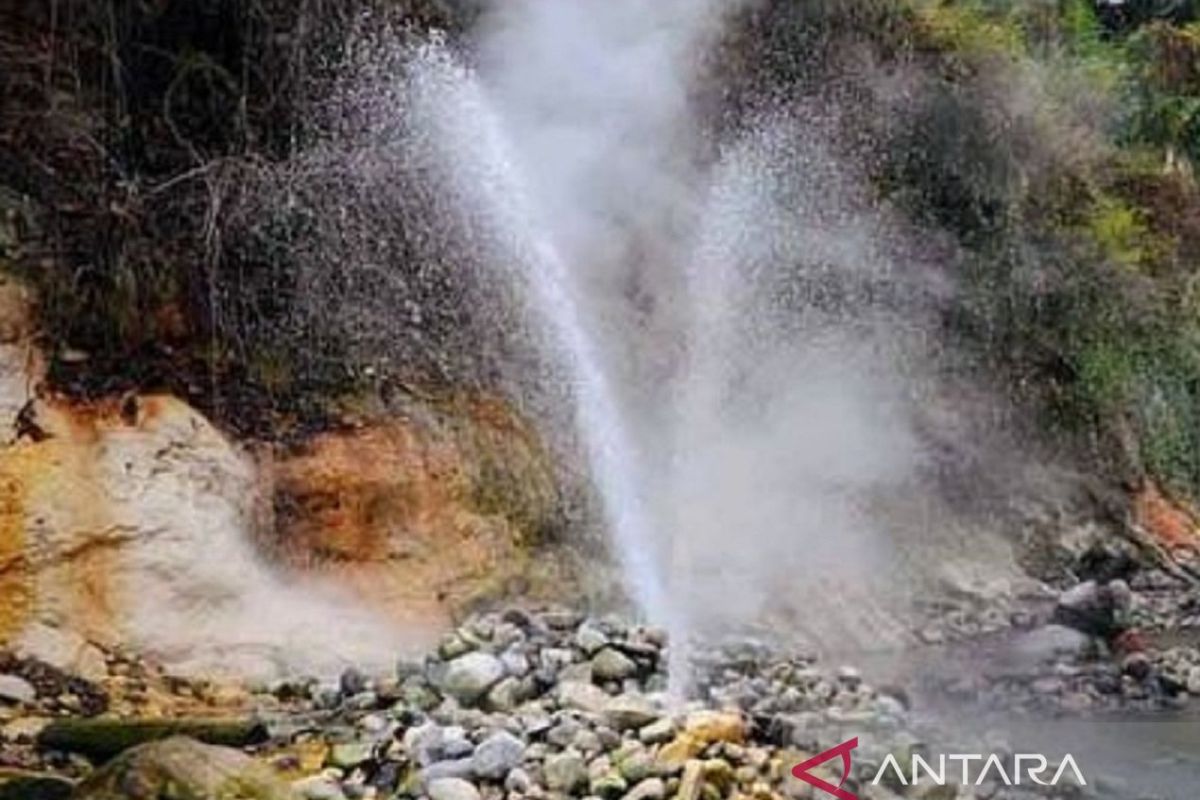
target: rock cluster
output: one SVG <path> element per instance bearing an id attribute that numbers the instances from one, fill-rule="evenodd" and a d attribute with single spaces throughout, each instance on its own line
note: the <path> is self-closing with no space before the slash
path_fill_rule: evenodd
<path id="1" fill-rule="evenodd" d="M 476 617 L 445 637 L 437 651 L 422 663 L 401 663 L 395 680 L 360 681 L 356 674 L 310 692 L 340 724 L 297 735 L 264 755 L 280 769 L 320 766 L 293 784 L 300 797 L 310 800 L 407 797 L 440 800 L 485 800 L 580 797 L 601 800 L 778 800 L 810 797 L 810 787 L 790 775 L 795 764 L 854 735 L 864 736 L 850 781 L 862 798 L 896 798 L 891 788 L 870 783 L 889 752 L 920 747 L 920 738 L 909 725 L 904 692 L 876 690 L 852 667 L 824 671 L 812 657 L 778 654 L 760 644 L 742 642 L 706 650 L 689 676 L 693 701 L 674 701 L 665 676 L 666 642 L 663 631 L 559 611 L 536 614 L 510 611 Z M 997 799 L 1041 796 L 997 785 L 986 796 Z"/>

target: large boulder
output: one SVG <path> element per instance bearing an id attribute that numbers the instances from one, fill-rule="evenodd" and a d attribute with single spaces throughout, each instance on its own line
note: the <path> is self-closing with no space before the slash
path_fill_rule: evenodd
<path id="1" fill-rule="evenodd" d="M 96 772 L 76 788 L 71 800 L 197 800 L 204 798 L 227 800 L 298 800 L 293 791 L 266 767 L 236 750 L 204 744 L 182 737 L 178 737 L 143 745 L 127 751 Z"/>

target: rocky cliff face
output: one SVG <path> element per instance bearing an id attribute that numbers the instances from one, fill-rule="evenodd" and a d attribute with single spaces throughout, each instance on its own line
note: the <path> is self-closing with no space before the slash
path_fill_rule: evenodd
<path id="1" fill-rule="evenodd" d="M 409 416 L 317 436 L 294 447 L 243 446 L 230 440 L 187 404 L 171 396 L 128 396 L 85 404 L 43 393 L 35 397 L 37 355 L 26 326 L 1 315 L 0 408 L 7 440 L 0 452 L 0 637 L 76 671 L 87 662 L 102 670 L 88 644 L 136 646 L 180 670 L 267 674 L 285 669 L 328 673 L 347 663 L 384 663 L 407 644 L 421 645 L 446 622 L 454 607 L 520 569 L 524 541 L 551 523 L 558 499 L 548 458 L 511 413 L 499 405 L 464 400 Z M 21 293 L 10 286 L 14 308 Z"/>

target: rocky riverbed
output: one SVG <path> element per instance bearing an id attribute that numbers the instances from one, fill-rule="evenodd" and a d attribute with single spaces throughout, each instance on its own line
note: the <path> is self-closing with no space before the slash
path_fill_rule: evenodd
<path id="1" fill-rule="evenodd" d="M 665 673 L 669 643 L 663 630 L 561 609 L 532 611 L 513 609 L 474 616 L 452 631 L 424 661 L 402 660 L 391 675 L 367 675 L 350 668 L 336 680 L 297 680 L 243 688 L 175 678 L 128 654 L 104 653 L 103 672 L 84 679 L 28 654 L 0 658 L 2 798 L 243 798 L 484 800 L 583 797 L 604 800 L 773 800 L 826 796 L 791 775 L 792 766 L 853 737 L 859 738 L 846 788 L 863 798 L 1010 798 L 1103 796 L 1102 780 L 1084 787 L 1008 785 L 996 772 L 967 787 L 902 786 L 891 772 L 874 782 L 890 753 L 907 773 L 911 753 L 986 752 L 1011 760 L 1013 749 L 990 734 L 933 749 L 922 705 L 931 685 L 963 710 L 1002 702 L 1030 713 L 1186 706 L 1200 691 L 1200 652 L 1186 646 L 1149 650 L 1145 671 L 1115 661 L 1073 631 L 1049 626 L 1009 627 L 969 647 L 979 670 L 944 658 L 906 685 L 875 686 L 853 665 L 823 664 L 811 654 L 779 651 L 768 638 L 708 644 L 686 678 L 689 699 L 681 699 Z M 840 777 L 837 759 L 815 773 L 836 784 Z"/>

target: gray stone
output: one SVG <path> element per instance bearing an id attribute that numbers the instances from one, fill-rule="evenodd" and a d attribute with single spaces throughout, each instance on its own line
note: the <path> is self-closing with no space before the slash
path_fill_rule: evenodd
<path id="1" fill-rule="evenodd" d="M 590 662 L 584 661 L 585 662 L 574 663 L 564 667 L 557 673 L 557 679 L 561 682 L 578 682 L 589 683 L 593 680 L 592 666 Z"/>
<path id="2" fill-rule="evenodd" d="M 487 707 L 495 711 L 505 712 L 510 711 L 517 707 L 526 697 L 526 688 L 520 679 L 511 676 L 503 679 L 489 690 L 487 697 Z"/>
<path id="3" fill-rule="evenodd" d="M 480 794 L 477 788 L 469 781 L 454 777 L 445 777 L 430 781 L 425 790 L 431 800 L 480 800 Z"/>
<path id="4" fill-rule="evenodd" d="M 533 787 L 533 783 L 532 779 L 526 771 L 518 767 L 511 770 L 505 779 L 504 783 L 504 787 L 507 792 L 523 795 L 529 793 Z"/>
<path id="5" fill-rule="evenodd" d="M 598 735 L 592 731 L 585 728 L 576 732 L 571 741 L 571 746 L 578 750 L 586 755 L 594 755 L 598 753 L 602 750 L 602 744 Z"/>
<path id="6" fill-rule="evenodd" d="M 669 718 L 664 717 L 641 727 L 638 732 L 638 737 L 641 742 L 648 744 L 659 744 L 667 742 L 674 738 L 675 732 L 675 723 Z"/>
<path id="7" fill-rule="evenodd" d="M 591 673 L 593 680 L 598 682 L 611 681 L 620 681 L 635 674 L 638 668 L 636 662 L 614 648 L 606 647 L 597 653 L 591 662 Z"/>
<path id="8" fill-rule="evenodd" d="M 615 800 L 625 794 L 628 789 L 628 782 L 618 773 L 610 771 L 593 779 L 589 783 L 590 795 L 608 800 Z"/>
<path id="9" fill-rule="evenodd" d="M 623 800 L 664 800 L 667 791 L 666 786 L 662 779 L 658 778 L 648 778 L 638 783 L 624 796 Z"/>
<path id="10" fill-rule="evenodd" d="M 36 698 L 36 690 L 29 682 L 18 676 L 5 674 L 0 676 L 0 700 L 15 703 L 26 703 L 33 702 Z"/>
<path id="11" fill-rule="evenodd" d="M 183 737 L 174 737 L 131 748 L 110 761 L 83 781 L 72 796 L 75 800 L 157 800 L 164 797 L 220 797 L 235 785 L 242 800 L 289 800 L 295 796 L 290 786 L 284 783 L 266 766 L 233 749 L 203 744 Z"/>
<path id="12" fill-rule="evenodd" d="M 371 760 L 373 749 L 371 744 L 362 742 L 337 743 L 330 748 L 328 763 L 341 769 L 349 769 Z"/>
<path id="13" fill-rule="evenodd" d="M 525 654 L 515 649 L 511 648 L 500 655 L 500 658 L 507 675 L 518 677 L 522 677 L 528 674 L 532 668 L 528 658 Z"/>
<path id="14" fill-rule="evenodd" d="M 444 731 L 438 724 L 427 722 L 419 726 L 409 729 L 404 733 L 403 740 L 404 747 L 419 766 L 427 766 L 437 761 L 442 757 L 444 737 Z"/>
<path id="15" fill-rule="evenodd" d="M 676 795 L 676 800 L 699 800 L 700 794 L 703 787 L 703 762 L 697 759 L 691 759 L 685 764 L 678 791 Z"/>
<path id="16" fill-rule="evenodd" d="M 570 794 L 585 786 L 588 781 L 588 773 L 586 764 L 581 755 L 569 750 L 549 757 L 544 762 L 543 768 L 546 786 L 552 790 Z"/>
<path id="17" fill-rule="evenodd" d="M 460 726 L 455 725 L 444 728 L 441 750 L 442 757 L 449 759 L 456 759 L 470 756 L 475 748 L 473 744 L 467 737 L 466 731 Z"/>
<path id="18" fill-rule="evenodd" d="M 343 671 L 339 679 L 339 685 L 340 691 L 343 696 L 349 697 L 361 694 L 369 690 L 369 681 L 366 675 L 361 671 L 353 666 Z"/>
<path id="19" fill-rule="evenodd" d="M 445 778 L 469 779 L 474 777 L 473 757 L 466 758 L 450 759 L 436 762 L 422 769 L 420 774 L 422 782 L 427 786 L 434 781 Z"/>
<path id="20" fill-rule="evenodd" d="M 574 719 L 568 718 L 563 720 L 548 731 L 546 737 L 550 743 L 560 748 L 567 748 L 571 744 L 575 737 L 583 728 L 580 722 Z"/>
<path id="21" fill-rule="evenodd" d="M 593 684 L 580 681 L 566 681 L 559 684 L 556 693 L 556 698 L 562 707 L 574 709 L 594 714 L 600 714 L 606 709 L 610 701 L 609 695 Z"/>
<path id="22" fill-rule="evenodd" d="M 504 778 L 510 771 L 519 766 L 525 752 L 525 745 L 520 739 L 506 731 L 497 731 L 486 738 L 476 749 L 472 758 L 474 774 L 479 778 L 498 781 Z"/>
<path id="23" fill-rule="evenodd" d="M 594 626 L 586 623 L 580 626 L 575 635 L 575 643 L 583 652 L 589 656 L 605 647 L 609 644 L 609 639 L 604 633 Z"/>
<path id="24" fill-rule="evenodd" d="M 1186 683 L 1186 688 L 1189 694 L 1200 696 L 1200 666 L 1193 666 L 1187 674 Z"/>
<path id="25" fill-rule="evenodd" d="M 1022 635 L 1016 642 L 1016 651 L 1025 660 L 1036 662 L 1049 662 L 1063 656 L 1080 657 L 1090 650 L 1092 645 L 1090 637 L 1074 629 L 1059 625 L 1046 625 Z"/>
<path id="26" fill-rule="evenodd" d="M 457 633 L 452 632 L 446 635 L 439 644 L 438 649 L 438 656 L 444 660 L 449 661 L 457 658 L 473 650 L 474 646 L 469 640 Z"/>
<path id="27" fill-rule="evenodd" d="M 637 784 L 649 777 L 653 777 L 656 771 L 655 760 L 652 754 L 647 750 L 643 748 L 628 753 L 617 760 L 617 768 L 625 779 L 631 784 Z"/>
<path id="28" fill-rule="evenodd" d="M 661 714 L 658 708 L 646 697 L 633 694 L 625 694 L 610 700 L 606 705 L 604 712 L 605 719 L 608 725 L 618 730 L 625 730 L 633 728 L 640 729 L 658 720 Z"/>
<path id="29" fill-rule="evenodd" d="M 449 662 L 442 678 L 441 687 L 446 693 L 463 705 L 471 705 L 484 696 L 489 689 L 504 677 L 504 668 L 500 660 L 490 654 L 479 652 L 470 652 Z"/>
<path id="30" fill-rule="evenodd" d="M 291 788 L 302 800 L 346 800 L 346 797 L 336 779 L 326 775 L 320 774 L 301 779 L 292 783 Z"/>

